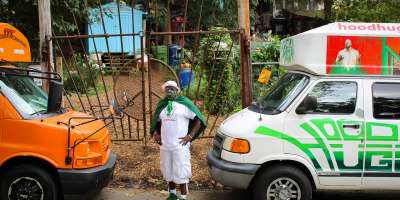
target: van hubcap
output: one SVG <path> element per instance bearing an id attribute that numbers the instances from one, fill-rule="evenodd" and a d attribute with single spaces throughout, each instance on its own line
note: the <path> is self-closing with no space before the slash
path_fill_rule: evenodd
<path id="1" fill-rule="evenodd" d="M 20 177 L 11 183 L 8 190 L 8 199 L 11 200 L 43 200 L 44 198 L 44 194 L 42 185 L 36 180 L 30 177 Z"/>
<path id="2" fill-rule="evenodd" d="M 267 200 L 300 200 L 301 198 L 301 193 L 299 185 L 293 180 L 289 178 L 278 178 L 270 184 L 268 185 L 267 192 Z"/>

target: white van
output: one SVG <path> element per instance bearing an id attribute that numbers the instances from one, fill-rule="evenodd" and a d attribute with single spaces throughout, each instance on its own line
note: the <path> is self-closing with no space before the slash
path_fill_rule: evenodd
<path id="1" fill-rule="evenodd" d="M 400 190 L 400 141 L 399 137 L 400 111 L 400 24 L 344 23 L 333 23 L 282 40 L 280 64 L 289 70 L 266 96 L 258 102 L 226 119 L 217 131 L 212 148 L 207 157 L 210 175 L 217 181 L 227 186 L 243 189 L 252 188 L 255 200 L 312 200 L 312 191 L 325 190 Z"/>

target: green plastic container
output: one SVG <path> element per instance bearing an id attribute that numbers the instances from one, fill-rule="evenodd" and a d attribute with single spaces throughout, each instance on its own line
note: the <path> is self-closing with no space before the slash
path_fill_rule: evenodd
<path id="1" fill-rule="evenodd" d="M 167 46 L 163 45 L 158 46 L 155 48 L 157 48 L 155 53 L 155 57 L 160 60 L 161 60 L 166 63 L 168 63 Z"/>

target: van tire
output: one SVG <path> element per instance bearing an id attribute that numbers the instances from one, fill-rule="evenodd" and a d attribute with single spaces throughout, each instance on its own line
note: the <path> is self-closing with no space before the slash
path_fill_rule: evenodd
<path id="1" fill-rule="evenodd" d="M 29 191 L 35 193 L 39 200 L 42 195 L 44 200 L 54 200 L 58 199 L 58 194 L 57 187 L 52 176 L 47 172 L 43 169 L 35 165 L 24 164 L 10 168 L 3 173 L 3 177 L 0 184 L 0 199 L 9 200 L 14 200 L 13 198 L 9 198 L 9 192 L 11 196 L 12 195 L 25 195 L 29 194 Z M 25 187 L 27 186 L 23 184 L 27 184 L 31 187 Z M 19 188 L 23 188 L 23 190 L 18 190 Z"/>
<path id="2" fill-rule="evenodd" d="M 267 191 L 270 195 L 274 194 L 277 195 L 282 194 L 282 197 L 287 197 L 286 195 L 289 195 L 289 191 L 300 191 L 292 194 L 300 194 L 300 200 L 312 200 L 312 187 L 309 178 L 300 170 L 298 168 L 286 165 L 280 166 L 275 166 L 264 169 L 261 174 L 257 177 L 254 185 L 253 186 L 253 200 L 279 200 L 280 198 L 272 197 L 267 197 Z M 275 192 L 278 185 L 285 187 L 287 187 L 283 185 L 291 185 L 290 190 L 286 189 L 278 188 L 282 191 L 281 193 Z M 298 198 L 290 198 L 290 200 L 296 199 Z M 288 198 L 281 198 L 286 200 Z"/>

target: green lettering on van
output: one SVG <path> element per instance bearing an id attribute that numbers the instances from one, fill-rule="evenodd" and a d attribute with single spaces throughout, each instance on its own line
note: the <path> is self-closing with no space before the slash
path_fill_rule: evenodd
<path id="1" fill-rule="evenodd" d="M 321 169 L 321 167 L 314 155 L 310 150 L 310 146 L 313 146 L 314 148 L 318 145 L 314 144 L 304 144 L 299 141 L 293 137 L 283 133 L 269 128 L 264 126 L 259 126 L 255 131 L 256 133 L 273 137 L 281 139 L 286 141 L 294 145 L 304 152 L 312 162 L 315 168 L 319 170 Z"/>
<path id="2" fill-rule="evenodd" d="M 379 171 L 388 172 L 392 172 L 393 166 L 393 159 L 392 161 L 393 152 L 389 151 L 369 151 L 369 149 L 366 153 L 366 160 L 365 165 L 366 163 L 365 169 L 372 171 Z"/>
<path id="3" fill-rule="evenodd" d="M 367 140 L 370 141 L 397 141 L 398 139 L 398 128 L 396 124 L 390 124 L 374 122 L 368 122 L 366 124 Z M 385 129 L 387 133 L 391 133 L 388 135 L 383 132 Z"/>
<path id="4" fill-rule="evenodd" d="M 357 162 L 352 165 L 346 165 L 345 162 L 344 156 L 346 152 L 342 151 L 333 151 L 334 155 L 337 166 L 340 171 L 361 171 L 363 168 L 363 161 L 364 155 L 363 151 L 358 151 L 358 157 Z"/>
<path id="5" fill-rule="evenodd" d="M 398 140 L 398 128 L 397 124 L 392 124 L 372 122 L 366 122 L 365 125 L 362 121 L 348 120 L 341 119 L 336 121 L 330 118 L 323 118 L 319 119 L 313 119 L 308 122 L 298 125 L 302 129 L 315 141 L 305 143 L 287 133 L 285 133 L 263 126 L 259 126 L 254 133 L 274 137 L 283 140 L 292 144 L 304 153 L 311 161 L 317 170 L 322 170 L 322 163 L 328 163 L 330 171 L 362 171 L 365 163 L 365 171 L 377 171 L 388 172 L 393 171 L 400 172 L 400 145 L 397 144 Z M 360 131 L 352 133 L 348 133 L 343 127 L 344 124 L 360 124 Z M 354 151 L 350 152 L 345 152 L 345 145 L 351 145 Z M 317 157 L 315 152 L 318 148 L 323 153 L 324 157 Z M 345 159 L 347 154 L 351 155 Z M 324 158 L 327 162 L 322 162 Z M 365 139 L 366 143 L 361 142 Z"/>

